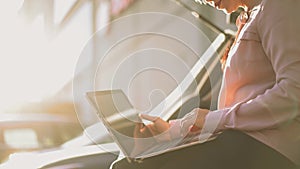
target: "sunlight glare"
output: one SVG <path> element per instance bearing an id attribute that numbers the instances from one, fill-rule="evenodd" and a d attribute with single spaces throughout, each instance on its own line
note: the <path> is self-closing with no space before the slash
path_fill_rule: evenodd
<path id="1" fill-rule="evenodd" d="M 72 30 L 65 31 L 68 33 L 61 33 L 60 36 L 53 38 L 49 38 L 46 34 L 44 28 L 44 18 L 41 16 L 37 16 L 33 22 L 29 24 L 27 23 L 18 16 L 18 11 L 21 6 L 23 1 L 19 0 L 11 0 L 9 1 L 0 1 L 0 18 L 2 21 L 0 27 L 0 44 L 1 48 L 0 53 L 0 75 L 1 79 L 0 98 L 0 113 L 8 109 L 13 106 L 33 101 L 39 101 L 54 94 L 63 87 L 63 85 L 72 78 L 74 67 L 77 58 L 81 51 L 81 46 L 85 44 L 86 37 Z M 83 32 L 82 30 L 75 30 Z"/>

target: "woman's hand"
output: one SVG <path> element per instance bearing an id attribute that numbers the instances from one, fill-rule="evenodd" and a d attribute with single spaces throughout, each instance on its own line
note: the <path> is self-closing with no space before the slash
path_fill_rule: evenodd
<path id="1" fill-rule="evenodd" d="M 145 126 L 140 131 L 143 133 L 151 132 L 152 136 L 156 136 L 161 134 L 167 131 L 170 127 L 169 123 L 163 120 L 159 117 L 152 116 L 145 114 L 140 114 L 140 118 L 143 119 L 147 120 L 152 122 L 152 123 Z"/>
<path id="2" fill-rule="evenodd" d="M 171 137 L 169 132 L 168 131 L 170 128 L 170 124 L 159 117 L 152 116 L 145 114 L 140 114 L 140 118 L 143 119 L 153 122 L 151 124 L 145 125 L 143 123 L 139 124 L 136 125 L 135 132 L 134 134 L 135 138 L 148 138 L 152 137 L 153 138 L 157 141 L 167 141 L 171 140 Z"/>
<path id="3" fill-rule="evenodd" d="M 198 108 L 193 111 L 197 111 L 197 115 L 196 120 L 194 124 L 194 126 L 199 127 L 197 128 L 201 129 L 203 128 L 206 116 L 209 112 L 210 110 Z"/>
<path id="4" fill-rule="evenodd" d="M 133 151 L 132 150 L 131 156 L 133 157 L 141 153 L 145 150 L 158 142 L 163 141 L 169 141 L 171 138 L 168 132 L 167 131 L 170 127 L 168 122 L 165 121 L 158 117 L 151 116 L 144 114 L 140 114 L 140 118 L 143 119 L 153 122 L 151 124 L 145 125 L 142 123 L 136 123 L 136 125 L 134 131 L 134 139 L 135 143 Z"/>

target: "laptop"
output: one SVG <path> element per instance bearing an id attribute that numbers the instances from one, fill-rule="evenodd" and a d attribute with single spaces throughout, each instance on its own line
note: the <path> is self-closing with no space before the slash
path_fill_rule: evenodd
<path id="1" fill-rule="evenodd" d="M 122 90 L 117 89 L 115 90 L 95 91 L 87 92 L 86 96 L 89 102 L 97 111 L 98 116 L 99 116 L 109 132 L 112 138 L 119 147 L 121 152 L 124 154 L 128 161 L 139 161 L 146 158 L 158 155 L 163 153 L 180 149 L 189 146 L 202 143 L 205 141 L 203 140 L 199 140 L 199 136 L 191 136 L 182 138 L 174 139 L 167 141 L 156 141 L 155 136 L 145 137 L 138 137 L 134 134 L 138 123 L 143 123 L 139 116 L 139 113 L 143 113 L 138 111 L 133 107 L 128 98 Z"/>

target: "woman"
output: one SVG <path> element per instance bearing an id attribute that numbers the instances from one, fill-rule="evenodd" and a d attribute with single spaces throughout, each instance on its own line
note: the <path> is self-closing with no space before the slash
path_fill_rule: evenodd
<path id="1" fill-rule="evenodd" d="M 246 10 L 237 21 L 239 28 L 238 34 L 234 43 L 230 50 L 225 66 L 222 86 L 219 97 L 219 106 L 217 111 L 211 111 L 200 109 L 196 109 L 181 119 L 165 122 L 159 118 L 140 115 L 143 118 L 154 122 L 146 126 L 140 125 L 138 130 L 140 135 L 147 135 L 147 132 L 158 135 L 164 132 L 170 133 L 170 138 L 180 137 L 197 130 L 202 134 L 207 132 L 214 133 L 223 132 L 214 140 L 198 145 L 146 159 L 141 163 L 129 163 L 125 160 L 118 161 L 112 167 L 117 168 L 159 168 L 163 169 L 172 168 L 235 169 L 288 169 L 300 164 L 300 46 L 300 23 L 298 18 L 300 6 L 300 0 L 205 0 L 218 9 L 228 13 L 235 11 L 238 7 L 242 7 Z"/>

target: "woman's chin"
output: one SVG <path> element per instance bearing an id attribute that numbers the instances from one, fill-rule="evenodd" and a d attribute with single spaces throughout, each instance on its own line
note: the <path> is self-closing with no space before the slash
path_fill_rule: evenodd
<path id="1" fill-rule="evenodd" d="M 225 14 L 229 14 L 233 12 L 228 12 L 228 10 L 224 8 L 220 8 L 217 10 L 219 10 L 225 13 Z"/>
<path id="2" fill-rule="evenodd" d="M 237 10 L 227 9 L 220 9 L 226 14 L 230 14 L 236 11 Z"/>

